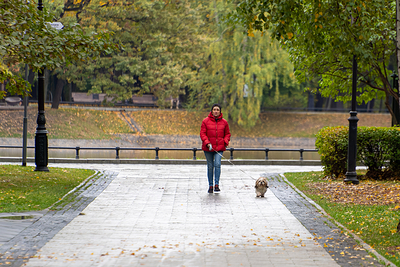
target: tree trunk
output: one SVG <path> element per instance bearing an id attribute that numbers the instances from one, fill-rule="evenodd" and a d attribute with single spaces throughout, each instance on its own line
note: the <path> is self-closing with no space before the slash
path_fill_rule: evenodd
<path id="1" fill-rule="evenodd" d="M 47 69 L 45 69 L 44 76 L 45 74 L 44 90 L 44 98 L 46 103 L 48 96 L 49 93 L 52 99 L 52 95 L 51 90 L 49 90 L 50 73 L 51 72 Z"/>
<path id="2" fill-rule="evenodd" d="M 308 97 L 307 111 L 313 111 L 315 110 L 314 95 L 315 94 L 313 94 L 309 91 L 307 91 Z"/>
<path id="3" fill-rule="evenodd" d="M 52 104 L 52 109 L 58 109 L 59 107 L 60 100 L 63 88 L 66 83 L 65 80 L 61 79 L 57 79 L 57 82 L 53 99 Z"/>
<path id="4" fill-rule="evenodd" d="M 385 100 L 385 102 L 384 103 L 391 116 L 392 120 L 393 120 L 394 117 L 395 119 L 395 114 L 391 105 L 390 106 L 391 102 L 390 104 L 390 98 L 388 94 L 387 93 Z"/>

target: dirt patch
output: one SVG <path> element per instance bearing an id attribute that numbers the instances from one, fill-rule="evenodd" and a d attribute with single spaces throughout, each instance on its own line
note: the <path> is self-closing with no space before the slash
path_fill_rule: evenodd
<path id="1" fill-rule="evenodd" d="M 341 182 L 317 183 L 309 183 L 310 193 L 315 194 L 327 199 L 332 202 L 339 203 L 344 203 L 364 205 L 374 205 L 378 204 L 381 205 L 400 204 L 400 184 L 387 183 L 383 183 L 372 181 L 366 181 L 358 185 L 348 184 Z M 400 206 L 395 208 L 400 210 Z"/>

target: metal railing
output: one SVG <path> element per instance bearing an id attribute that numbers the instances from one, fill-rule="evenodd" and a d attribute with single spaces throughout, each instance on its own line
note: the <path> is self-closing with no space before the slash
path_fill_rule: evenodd
<path id="1" fill-rule="evenodd" d="M 106 151 L 115 150 L 116 155 L 116 159 L 120 159 L 120 151 L 148 151 L 155 150 L 155 160 L 159 160 L 159 151 L 193 151 L 193 160 L 197 160 L 196 152 L 202 150 L 199 148 L 162 148 L 158 147 L 150 148 L 123 147 L 81 147 L 77 146 L 75 147 L 71 147 L 49 146 L 48 149 L 51 150 L 76 150 L 75 156 L 76 160 L 80 158 L 80 150 L 102 150 Z M 263 151 L 265 152 L 265 160 L 269 160 L 268 156 L 269 152 L 299 152 L 299 160 L 302 161 L 304 152 L 318 152 L 318 149 L 289 149 L 267 148 L 229 148 L 226 150 L 230 152 L 230 160 L 234 160 L 234 151 L 252 152 Z M 2 145 L 0 148 L 22 149 L 22 146 L 6 146 Z M 27 149 L 34 149 L 34 146 L 28 146 Z"/>

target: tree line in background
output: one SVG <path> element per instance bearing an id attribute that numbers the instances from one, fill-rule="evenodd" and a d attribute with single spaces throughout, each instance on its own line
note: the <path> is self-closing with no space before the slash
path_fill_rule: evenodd
<path id="1" fill-rule="evenodd" d="M 253 126 L 262 107 L 275 107 L 284 104 L 297 107 L 304 107 L 307 99 L 303 92 L 304 88 L 296 82 L 288 55 L 268 34 L 248 36 L 243 27 L 227 27 L 223 19 L 234 8 L 234 4 L 228 4 L 221 0 L 207 1 L 186 0 L 182 1 L 124 1 L 120 0 L 103 2 L 91 0 L 84 3 L 65 2 L 63 19 L 75 19 L 83 27 L 113 31 L 113 40 L 122 42 L 124 49 L 118 53 L 87 63 L 74 64 L 57 77 L 65 80 L 70 79 L 81 90 L 86 90 L 90 93 L 104 93 L 116 100 L 124 101 L 134 94 L 140 95 L 150 93 L 158 97 L 158 106 L 166 106 L 165 99 L 182 97 L 185 108 L 196 109 L 206 108 L 215 103 L 220 103 L 224 108 L 225 116 L 229 116 L 240 125 Z M 72 16 L 65 16 L 69 12 L 76 15 Z"/>
<path id="2" fill-rule="evenodd" d="M 370 8 L 364 7 L 361 2 L 348 11 L 340 0 L 335 10 L 335 3 L 325 3 L 323 8 L 316 1 L 246 1 L 254 5 L 251 11 L 244 8 L 243 2 L 237 1 L 230 3 L 220 0 L 207 1 L 193 0 L 168 1 L 154 0 L 128 1 L 124 0 L 46 0 L 43 5 L 55 14 L 53 19 L 68 25 L 78 25 L 86 32 L 113 32 L 108 38 L 111 44 L 116 44 L 120 49 L 100 52 L 98 57 L 81 55 L 79 60 L 69 60 L 70 64 L 60 64 L 48 70 L 48 89 L 52 94 L 53 108 L 58 108 L 60 99 L 68 100 L 71 90 L 95 94 L 104 93 L 116 101 L 126 101 L 134 95 L 153 94 L 158 98 L 158 106 L 167 106 L 166 99 L 180 97 L 185 107 L 191 109 L 204 109 L 217 102 L 223 106 L 224 113 L 240 125 L 250 127 L 254 125 L 261 110 L 286 107 L 312 110 L 343 109 L 343 102 L 348 100 L 351 76 L 348 59 L 353 50 L 350 46 L 362 42 L 357 51 L 365 59 L 360 61 L 359 95 L 358 100 L 366 108 L 378 107 L 383 110 L 382 103 L 387 107 L 391 88 L 388 70 L 395 69 L 393 32 L 394 28 L 391 22 L 383 19 L 383 13 L 388 11 L 388 17 L 393 16 L 393 11 L 389 10 L 394 1 L 379 1 Z M 347 25 L 348 15 L 354 8 L 360 18 L 369 12 L 368 19 L 357 20 L 360 25 L 352 36 L 358 36 L 357 42 L 353 41 L 342 47 L 340 43 L 350 41 L 343 29 Z M 19 60 L 10 65 L 10 70 L 23 70 Z M 370 9 L 383 7 L 387 8 L 377 15 Z M 343 19 L 339 16 L 332 20 L 330 15 L 339 14 L 343 8 Z M 28 81 L 34 84 L 34 73 L 32 68 Z M 57 32 L 58 36 L 64 36 L 66 29 Z M 230 17 L 232 24 L 226 25 L 226 17 Z M 301 10 L 299 2 L 304 2 L 305 10 Z M 266 27 L 271 20 L 274 26 Z M 360 27 L 369 27 L 361 32 Z"/>

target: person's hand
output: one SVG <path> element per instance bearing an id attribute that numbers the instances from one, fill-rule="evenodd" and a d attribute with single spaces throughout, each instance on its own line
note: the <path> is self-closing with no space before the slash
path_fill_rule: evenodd
<path id="1" fill-rule="evenodd" d="M 209 149 L 209 151 L 212 151 L 212 147 L 211 143 L 207 145 Z"/>

